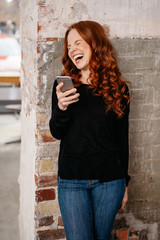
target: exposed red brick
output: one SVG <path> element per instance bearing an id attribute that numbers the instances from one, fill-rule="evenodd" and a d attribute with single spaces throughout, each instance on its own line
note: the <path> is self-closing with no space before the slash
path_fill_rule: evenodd
<path id="1" fill-rule="evenodd" d="M 128 240 L 128 229 L 119 229 L 121 230 L 117 230 L 117 235 L 120 240 Z"/>
<path id="2" fill-rule="evenodd" d="M 46 38 L 46 41 L 50 41 L 53 42 L 54 41 L 58 41 L 58 38 Z"/>
<path id="3" fill-rule="evenodd" d="M 38 220 L 39 222 L 39 227 L 46 226 L 48 226 L 52 224 L 53 222 L 54 224 L 53 216 L 47 216 L 45 217 L 44 217 Z"/>
<path id="4" fill-rule="evenodd" d="M 40 31 L 42 27 L 39 25 L 37 25 L 37 32 L 39 32 Z"/>
<path id="5" fill-rule="evenodd" d="M 35 175 L 35 183 L 37 187 L 37 182 L 38 178 L 36 174 Z"/>
<path id="6" fill-rule="evenodd" d="M 58 221 L 58 226 L 63 227 L 64 226 L 63 223 L 62 218 L 63 217 L 59 216 Z"/>
<path id="7" fill-rule="evenodd" d="M 37 46 L 37 53 L 40 53 L 39 47 L 39 43 Z"/>
<path id="8" fill-rule="evenodd" d="M 40 86 L 40 82 L 38 78 L 37 79 L 37 86 Z"/>
<path id="9" fill-rule="evenodd" d="M 57 176 L 55 175 L 51 175 L 49 176 L 38 176 L 37 185 L 39 187 L 46 187 L 57 186 L 58 184 Z"/>
<path id="10" fill-rule="evenodd" d="M 64 229 L 54 229 L 56 230 L 52 230 L 38 231 L 37 233 L 39 238 L 37 239 L 39 240 L 43 240 L 41 239 L 45 240 L 58 239 L 65 238 L 65 236 Z"/>
<path id="11" fill-rule="evenodd" d="M 37 130 L 38 134 L 38 140 L 37 138 L 38 141 L 47 142 L 52 142 L 57 140 L 54 138 L 53 137 L 48 129 L 43 129 L 45 130 Z"/>
<path id="12" fill-rule="evenodd" d="M 55 138 L 52 137 L 50 133 L 50 135 L 46 134 L 45 134 L 43 135 L 42 136 L 42 141 L 45 142 L 51 142 L 55 141 Z"/>
<path id="13" fill-rule="evenodd" d="M 40 202 L 44 201 L 53 200 L 55 199 L 55 190 L 53 189 L 46 189 L 42 190 L 37 190 L 36 193 L 36 202 Z"/>

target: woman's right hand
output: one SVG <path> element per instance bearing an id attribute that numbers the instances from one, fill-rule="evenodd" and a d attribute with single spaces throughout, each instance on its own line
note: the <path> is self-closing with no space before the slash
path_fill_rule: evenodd
<path id="1" fill-rule="evenodd" d="M 57 85 L 56 90 L 57 97 L 58 101 L 58 106 L 61 110 L 66 111 L 69 105 L 78 101 L 79 101 L 78 96 L 79 98 L 80 94 L 75 92 L 78 90 L 75 88 L 73 88 L 64 92 L 63 93 L 61 89 L 64 84 L 62 81 L 61 83 Z M 72 94 L 74 95 L 71 95 Z"/>

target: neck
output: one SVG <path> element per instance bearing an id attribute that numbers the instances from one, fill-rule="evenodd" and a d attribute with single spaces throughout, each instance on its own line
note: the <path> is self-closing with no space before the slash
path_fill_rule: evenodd
<path id="1" fill-rule="evenodd" d="M 90 72 L 89 70 L 86 71 L 81 71 L 81 76 L 80 80 L 82 83 L 89 84 L 89 78 L 88 80 Z"/>

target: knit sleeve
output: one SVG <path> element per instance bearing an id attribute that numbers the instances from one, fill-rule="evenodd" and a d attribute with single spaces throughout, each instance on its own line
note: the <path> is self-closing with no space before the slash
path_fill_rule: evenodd
<path id="1" fill-rule="evenodd" d="M 59 140 L 62 139 L 67 129 L 68 124 L 70 119 L 70 111 L 69 109 L 62 111 L 58 106 L 58 101 L 56 93 L 56 89 L 57 83 L 55 80 L 53 87 L 52 94 L 52 105 L 51 114 L 51 118 L 49 122 L 49 126 L 52 136 Z"/>

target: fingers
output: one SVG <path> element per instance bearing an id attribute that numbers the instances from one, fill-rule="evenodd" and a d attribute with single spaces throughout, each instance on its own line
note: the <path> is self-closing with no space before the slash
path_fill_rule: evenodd
<path id="1" fill-rule="evenodd" d="M 64 92 L 62 92 L 61 88 L 62 88 L 64 84 L 62 81 L 61 83 L 57 85 L 56 90 L 57 95 L 68 96 L 68 95 L 75 94 L 77 90 L 76 88 L 73 88 Z"/>
<path id="2" fill-rule="evenodd" d="M 81 95 L 78 93 L 76 93 L 77 89 L 75 88 L 73 88 L 64 92 L 61 91 L 61 89 L 64 84 L 63 82 L 59 84 L 58 84 L 56 88 L 56 92 L 58 100 L 58 105 L 61 110 L 66 110 L 69 105 L 78 101 L 79 99 L 77 98 Z"/>
<path id="3" fill-rule="evenodd" d="M 124 199 L 122 202 L 120 210 L 124 209 L 125 206 L 127 202 L 128 201 Z"/>
<path id="4" fill-rule="evenodd" d="M 63 82 L 62 82 L 58 84 L 56 88 L 58 92 L 60 89 L 61 89 L 64 84 Z"/>
<path id="5" fill-rule="evenodd" d="M 64 101 L 60 101 L 59 100 L 58 105 L 61 110 L 67 110 L 68 106 L 71 104 L 76 102 L 80 100 L 77 98 L 74 100 L 70 101 L 66 101 L 62 102 Z"/>
<path id="6" fill-rule="evenodd" d="M 79 93 L 75 93 L 74 95 L 64 96 L 60 96 L 59 101 L 62 102 L 69 102 L 78 98 L 80 95 Z"/>
<path id="7" fill-rule="evenodd" d="M 122 201 L 121 206 L 119 210 L 119 211 L 124 209 L 125 206 L 128 200 L 128 190 L 127 187 Z"/>
<path id="8" fill-rule="evenodd" d="M 80 94 L 78 92 L 77 94 L 67 97 L 65 97 L 59 98 L 58 105 L 60 108 L 60 109 L 65 110 L 66 110 L 66 109 L 69 105 L 78 101 L 80 100 L 78 98 Z"/>

